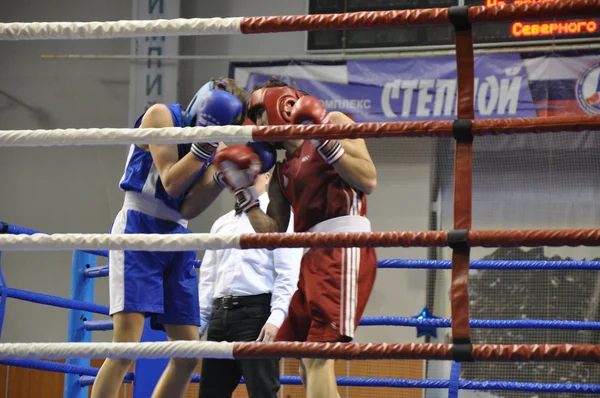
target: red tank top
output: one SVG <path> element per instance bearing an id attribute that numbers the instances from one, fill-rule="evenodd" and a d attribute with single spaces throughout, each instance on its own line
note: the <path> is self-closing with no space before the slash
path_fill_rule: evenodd
<path id="1" fill-rule="evenodd" d="M 367 202 L 366 197 L 363 193 L 353 189 L 338 175 L 334 168 L 325 162 L 310 142 L 306 140 L 293 154 L 287 154 L 283 163 L 278 163 L 275 171 L 278 180 L 284 192 L 294 211 L 295 232 L 305 232 L 315 225 L 323 221 L 341 216 L 354 215 L 366 216 L 367 208 Z"/>

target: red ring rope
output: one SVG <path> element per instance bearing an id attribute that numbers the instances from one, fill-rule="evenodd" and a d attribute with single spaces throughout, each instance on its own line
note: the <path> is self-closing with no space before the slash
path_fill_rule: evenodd
<path id="1" fill-rule="evenodd" d="M 410 344 L 366 343 L 323 343 L 283 342 L 271 344 L 264 344 L 253 342 L 238 342 L 233 344 L 233 357 L 237 359 L 244 358 L 276 357 L 346 359 L 351 360 L 380 359 L 410 359 L 433 360 L 453 360 L 452 344 L 430 344 L 414 343 Z M 596 345 L 545 344 L 535 345 L 509 345 L 477 344 L 472 347 L 473 360 L 480 361 L 572 361 L 600 362 L 600 346 Z"/>
<path id="2" fill-rule="evenodd" d="M 317 247 L 321 248 L 330 247 L 444 247 L 448 246 L 447 231 L 388 231 L 384 232 L 328 233 L 298 233 L 290 234 L 282 233 L 240 234 L 240 249 L 262 248 L 273 249 L 283 247 Z M 468 242 L 470 247 L 530 247 L 549 246 L 553 247 L 568 246 L 586 246 L 593 247 L 600 246 L 600 229 L 569 229 L 543 230 L 472 230 L 468 232 Z"/>
<path id="3" fill-rule="evenodd" d="M 409 26 L 443 24 L 449 23 L 448 8 L 434 8 L 432 9 L 346 13 L 340 14 L 326 14 L 279 16 L 247 17 L 241 19 L 241 30 L 242 34 L 273 33 L 296 31 L 390 28 L 401 26 Z M 512 4 L 494 7 L 478 6 L 469 7 L 469 19 L 471 23 L 511 21 L 517 18 L 521 20 L 558 17 L 567 15 L 577 17 L 600 15 L 600 0 L 573 0 L 563 1 L 516 5 Z"/>
<path id="4" fill-rule="evenodd" d="M 363 123 L 341 125 L 298 125 L 276 126 L 255 126 L 252 130 L 252 139 L 256 141 L 279 141 L 288 139 L 349 138 L 379 138 L 402 137 L 452 137 L 452 129 L 453 121 L 416 121 L 414 122 Z M 472 134 L 476 136 L 512 134 L 567 132 L 579 132 L 593 130 L 600 130 L 600 115 L 582 115 L 580 116 L 559 116 L 539 118 L 521 118 L 473 120 Z"/>

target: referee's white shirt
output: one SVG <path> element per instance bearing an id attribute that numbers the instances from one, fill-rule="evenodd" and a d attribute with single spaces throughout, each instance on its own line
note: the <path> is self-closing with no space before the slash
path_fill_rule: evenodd
<path id="1" fill-rule="evenodd" d="M 213 299 L 227 296 L 246 296 L 272 293 L 271 306 L 271 314 L 267 322 L 280 327 L 288 313 L 288 309 L 291 298 L 297 287 L 301 259 L 303 254 L 303 248 L 282 248 L 274 250 L 258 249 L 240 249 L 206 250 L 200 269 L 199 287 L 200 298 L 201 332 L 205 330 L 211 316 Z M 232 234 L 255 233 L 246 213 L 236 215 L 233 210 L 218 219 L 212 226 L 210 233 Z M 269 201 L 268 194 L 265 193 L 259 197 L 260 208 L 266 212 Z M 293 232 L 294 221 L 292 212 L 287 232 Z"/>

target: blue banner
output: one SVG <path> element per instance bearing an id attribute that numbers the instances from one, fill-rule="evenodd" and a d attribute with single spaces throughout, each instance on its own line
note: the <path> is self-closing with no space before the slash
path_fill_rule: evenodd
<path id="1" fill-rule="evenodd" d="M 408 58 L 346 61 L 334 64 L 290 63 L 281 66 L 250 64 L 234 68 L 234 77 L 246 84 L 248 90 L 263 83 L 274 76 L 320 99 L 329 111 L 339 111 L 347 114 L 357 122 L 411 121 L 422 120 L 452 120 L 456 118 L 457 79 L 455 56 L 425 56 Z M 475 74 L 475 117 L 479 119 L 527 117 L 600 113 L 600 63 L 596 51 L 585 54 L 530 54 L 526 56 L 518 53 L 479 55 L 474 58 Z"/>

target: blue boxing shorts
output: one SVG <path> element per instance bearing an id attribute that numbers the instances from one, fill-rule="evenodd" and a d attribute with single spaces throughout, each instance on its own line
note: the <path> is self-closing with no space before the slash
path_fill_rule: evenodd
<path id="1" fill-rule="evenodd" d="M 109 251 L 109 260 L 110 315 L 123 311 L 144 313 L 152 318 L 151 322 L 153 329 L 162 329 L 162 325 L 168 324 L 177 325 L 200 325 L 198 278 L 194 265 L 197 251 L 166 252 L 134 251 Z M 191 233 L 187 228 L 187 222 L 175 211 L 169 208 L 160 201 L 135 192 L 126 192 L 124 206 L 115 219 L 111 230 L 111 234 L 184 234 Z"/>

